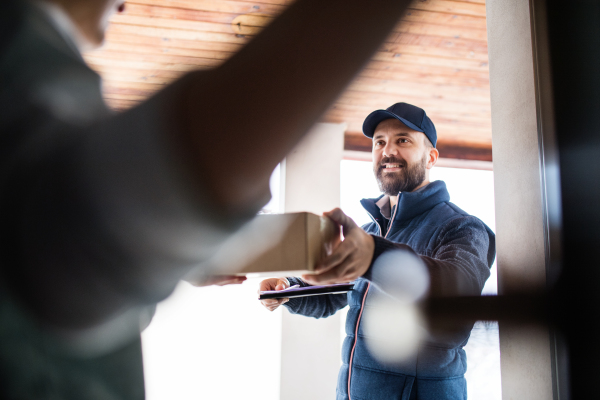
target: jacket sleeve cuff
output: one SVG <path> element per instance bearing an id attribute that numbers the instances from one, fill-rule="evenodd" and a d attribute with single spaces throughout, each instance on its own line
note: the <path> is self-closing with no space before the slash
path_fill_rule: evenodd
<path id="1" fill-rule="evenodd" d="M 368 270 L 362 277 L 372 282 L 373 278 L 373 265 L 380 255 L 387 251 L 394 250 L 405 250 L 416 256 L 417 255 L 411 247 L 407 245 L 393 242 L 382 237 L 377 235 L 370 235 L 373 237 L 375 246 L 372 259 Z"/>
<path id="2" fill-rule="evenodd" d="M 287 303 L 282 304 L 289 309 L 293 311 L 297 310 L 300 306 L 302 302 L 302 298 L 296 297 L 294 298 L 290 298 Z M 299 285 L 300 287 L 304 287 L 311 286 L 300 278 L 296 277 L 286 277 L 286 278 L 290 284 L 290 286 Z"/>

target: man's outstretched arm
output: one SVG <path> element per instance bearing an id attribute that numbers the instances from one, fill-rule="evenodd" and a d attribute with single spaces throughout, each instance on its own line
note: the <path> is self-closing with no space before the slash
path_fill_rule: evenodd
<path id="1" fill-rule="evenodd" d="M 323 260 L 316 268 L 317 274 L 303 276 L 304 280 L 312 284 L 327 284 L 350 281 L 362 276 L 378 285 L 382 290 L 393 296 L 398 293 L 397 282 L 394 275 L 398 270 L 394 268 L 380 270 L 383 265 L 377 265 L 378 258 L 390 251 L 398 250 L 406 255 L 402 260 L 411 263 L 423 263 L 428 275 L 430 296 L 446 296 L 479 295 L 490 273 L 489 269 L 493 260 L 494 244 L 490 239 L 483 223 L 474 217 L 466 216 L 451 221 L 441 231 L 438 247 L 432 257 L 419 256 L 407 245 L 393 242 L 381 237 L 369 235 L 361 229 L 338 208 L 330 212 L 325 214 L 343 227 L 345 239 L 332 254 Z M 396 262 L 393 258 L 390 262 Z"/>
<path id="2" fill-rule="evenodd" d="M 284 305 L 292 313 L 317 318 L 325 318 L 333 315 L 348 304 L 347 296 L 344 292 L 343 294 L 332 294 L 291 298 L 284 298 L 261 300 L 262 305 L 270 311 L 277 309 L 280 305 Z M 284 290 L 291 286 L 297 285 L 301 287 L 311 286 L 298 277 L 288 277 L 286 278 L 272 278 L 261 281 L 259 291 L 274 290 Z"/>

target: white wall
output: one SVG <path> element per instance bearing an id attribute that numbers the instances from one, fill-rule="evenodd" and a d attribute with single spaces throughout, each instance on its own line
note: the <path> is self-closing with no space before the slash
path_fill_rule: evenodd
<path id="1" fill-rule="evenodd" d="M 147 400 L 175 399 L 179 400 L 216 399 L 279 400 L 279 386 L 281 331 L 281 311 L 270 313 L 259 304 L 256 292 L 259 281 L 255 279 L 240 285 L 221 287 L 196 288 L 186 283 L 181 283 L 172 296 L 158 305 L 157 314 L 142 336 Z"/>
<path id="2" fill-rule="evenodd" d="M 263 308 L 257 300 L 257 289 L 261 279 L 248 279 L 244 284 L 221 287 L 195 288 L 186 283 L 181 283 L 170 298 L 159 304 L 154 319 L 142 335 L 147 400 L 178 399 L 235 399 L 255 400 L 334 399 L 338 371 L 340 364 L 340 316 L 319 320 L 292 315 L 282 308 L 272 313 Z M 345 125 L 335 124 L 317 124 L 309 136 L 291 152 L 281 168 L 277 168 L 272 178 L 273 201 L 264 207 L 272 212 L 312 211 L 319 214 L 340 205 L 340 163 L 342 156 Z"/>
<path id="3" fill-rule="evenodd" d="M 341 364 L 340 315 L 318 320 L 291 314 L 285 311 L 282 316 L 281 381 L 281 400 L 324 400 L 334 399 L 338 371 Z M 281 198 L 284 212 L 310 211 L 319 215 L 340 205 L 340 163 L 342 158 L 344 133 L 346 128 L 344 124 L 317 124 L 310 134 L 287 157 L 281 168 L 282 190 Z"/>
<path id="4" fill-rule="evenodd" d="M 545 241 L 540 153 L 532 46 L 532 33 L 529 1 L 519 0 L 491 0 L 486 3 L 491 96 L 493 155 L 495 179 L 499 294 L 505 294 L 544 288 L 546 283 Z M 553 399 L 552 386 L 550 338 L 548 330 L 500 324 L 500 335 L 503 399 Z"/>

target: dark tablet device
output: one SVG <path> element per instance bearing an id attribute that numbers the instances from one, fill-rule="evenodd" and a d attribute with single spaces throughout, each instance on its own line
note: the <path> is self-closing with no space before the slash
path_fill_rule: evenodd
<path id="1" fill-rule="evenodd" d="M 283 298 L 290 298 L 310 296 L 329 294 L 337 294 L 346 293 L 354 288 L 354 283 L 344 283 L 342 284 L 337 284 L 318 286 L 296 287 L 292 287 L 284 290 L 274 291 L 263 291 L 259 292 L 259 300 Z"/>

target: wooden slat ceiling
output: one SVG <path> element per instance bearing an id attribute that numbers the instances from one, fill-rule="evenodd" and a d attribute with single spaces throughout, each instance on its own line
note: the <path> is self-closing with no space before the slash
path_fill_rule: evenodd
<path id="1" fill-rule="evenodd" d="M 491 160 L 491 123 L 485 7 L 484 0 L 419 0 L 413 2 L 396 27 L 366 67 L 324 116 L 323 122 L 347 122 L 346 149 L 370 151 L 370 142 L 360 134 L 363 120 L 372 111 L 402 101 L 414 104 L 425 109 L 437 127 L 441 156 L 469 159 Z M 104 77 L 104 94 L 108 105 L 117 110 L 124 110 L 137 104 L 189 70 L 211 68 L 219 65 L 246 43 L 293 1 L 285 0 L 127 0 L 125 13 L 113 17 L 104 48 L 85 54 L 86 61 Z"/>

